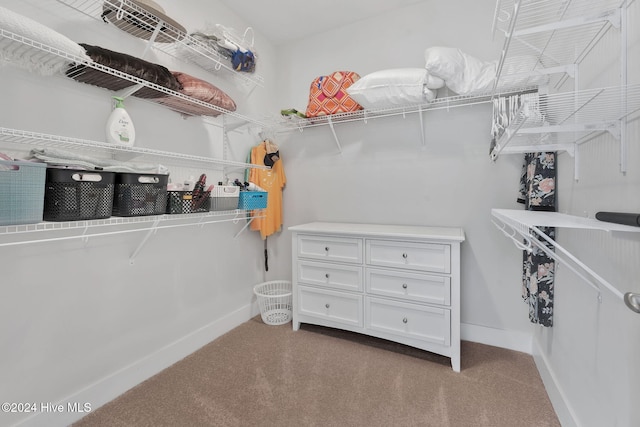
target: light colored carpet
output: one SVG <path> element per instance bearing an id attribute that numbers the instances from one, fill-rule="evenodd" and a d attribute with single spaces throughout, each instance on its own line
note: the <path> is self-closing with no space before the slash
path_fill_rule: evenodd
<path id="1" fill-rule="evenodd" d="M 560 425 L 530 355 L 471 342 L 462 342 L 461 373 L 451 371 L 449 359 L 399 344 L 338 330 L 306 325 L 295 333 L 289 324 L 278 326 L 265 325 L 257 316 L 83 418 L 74 426 L 239 426 L 475 426 L 531 426 L 540 427 Z"/>

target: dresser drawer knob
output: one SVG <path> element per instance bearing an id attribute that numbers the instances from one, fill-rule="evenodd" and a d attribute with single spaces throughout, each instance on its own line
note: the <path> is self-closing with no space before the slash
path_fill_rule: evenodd
<path id="1" fill-rule="evenodd" d="M 406 323 L 404 324 L 408 323 L 408 319 L 406 317 L 402 319 L 403 323 Z"/>
<path id="2" fill-rule="evenodd" d="M 329 273 L 326 273 L 325 276 L 326 279 L 329 279 L 330 276 Z"/>
<path id="3" fill-rule="evenodd" d="M 408 258 L 408 254 L 407 253 L 403 253 L 402 256 L 405 260 L 406 259 Z"/>
<path id="4" fill-rule="evenodd" d="M 405 283 L 403 283 L 402 286 L 403 289 L 407 289 L 408 287 L 409 286 Z"/>
<path id="5" fill-rule="evenodd" d="M 329 247 L 328 246 L 324 248 L 325 252 L 328 252 L 329 251 Z"/>
<path id="6" fill-rule="evenodd" d="M 330 308 L 330 304 L 328 303 L 326 303 L 325 306 L 328 310 Z"/>

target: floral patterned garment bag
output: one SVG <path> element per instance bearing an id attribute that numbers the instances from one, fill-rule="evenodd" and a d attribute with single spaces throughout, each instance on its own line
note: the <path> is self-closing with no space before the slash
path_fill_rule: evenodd
<path id="1" fill-rule="evenodd" d="M 534 247 L 531 252 L 523 251 L 523 284 L 522 297 L 529 306 L 529 317 L 531 322 L 549 327 L 553 326 L 553 305 L 555 264 L 553 259 L 549 257 L 541 250 Z M 517 202 L 524 204 L 526 210 L 541 211 L 556 211 L 556 153 L 552 152 L 526 153 L 520 181 L 520 194 Z M 551 239 L 555 239 L 555 227 L 537 227 Z M 545 241 L 546 246 L 553 251 L 553 246 Z"/>

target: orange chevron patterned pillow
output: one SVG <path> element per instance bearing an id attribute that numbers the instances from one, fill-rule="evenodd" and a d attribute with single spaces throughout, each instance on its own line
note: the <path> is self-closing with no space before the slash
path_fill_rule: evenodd
<path id="1" fill-rule="evenodd" d="M 309 101 L 306 112 L 306 117 L 313 117 L 356 111 L 364 108 L 351 98 L 345 90 L 361 77 L 356 73 L 348 71 L 337 71 L 329 75 L 317 77 L 311 84 L 310 89 Z"/>

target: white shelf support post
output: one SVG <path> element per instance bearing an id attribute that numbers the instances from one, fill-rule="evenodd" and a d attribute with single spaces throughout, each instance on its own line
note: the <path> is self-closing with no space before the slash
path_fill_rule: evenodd
<path id="1" fill-rule="evenodd" d="M 421 137 L 422 147 L 423 150 L 426 149 L 426 139 L 424 126 L 423 111 L 422 106 L 420 106 L 418 112 L 420 124 Z"/>
<path id="2" fill-rule="evenodd" d="M 153 223 L 152 227 L 147 232 L 145 236 L 140 243 L 129 259 L 129 264 L 134 265 L 136 257 L 142 249 L 150 237 L 157 232 L 157 228 L 161 220 L 161 217 L 158 217 Z"/>
<path id="3" fill-rule="evenodd" d="M 341 145 L 335 130 L 334 125 L 334 124 L 330 115 L 327 116 L 327 117 L 330 128 L 334 138 L 336 144 L 340 153 L 342 154 L 342 150 Z"/>
<path id="4" fill-rule="evenodd" d="M 250 225 L 253 221 L 255 217 L 250 217 L 252 218 L 249 218 L 245 225 L 234 235 L 234 239 L 238 238 Z"/>
<path id="5" fill-rule="evenodd" d="M 627 27 L 627 5 L 620 8 L 619 24 L 620 32 L 620 49 L 621 55 L 620 72 L 621 86 L 626 87 L 628 82 L 627 73 L 628 66 L 627 57 L 628 48 Z M 627 169 L 627 142 L 626 138 L 627 114 L 629 114 L 627 103 L 627 95 L 626 91 L 621 91 L 621 111 L 623 115 L 620 121 L 620 172 L 626 175 Z"/>
<path id="6" fill-rule="evenodd" d="M 159 20 L 152 34 L 149 39 L 148 43 L 147 43 L 143 52 L 140 58 L 144 59 L 147 55 L 155 41 L 162 28 L 165 24 L 163 21 Z"/>

